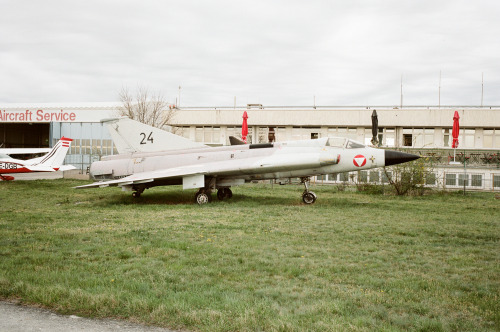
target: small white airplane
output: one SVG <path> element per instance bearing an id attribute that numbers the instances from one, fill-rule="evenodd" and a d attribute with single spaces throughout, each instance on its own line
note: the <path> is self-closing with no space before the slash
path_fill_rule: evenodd
<path id="1" fill-rule="evenodd" d="M 38 172 L 49 172 L 70 170 L 76 168 L 71 165 L 62 165 L 65 157 L 69 149 L 72 139 L 68 138 L 62 137 L 52 149 L 49 149 L 48 153 L 40 157 L 24 160 L 11 158 L 8 154 L 21 154 L 30 153 L 29 150 L 35 151 L 33 153 L 39 153 L 41 149 L 2 149 L 4 150 L 0 156 L 0 180 L 7 181 L 15 180 L 13 176 L 5 175 L 8 174 Z"/>
<path id="2" fill-rule="evenodd" d="M 305 187 L 302 197 L 304 203 L 311 204 L 315 202 L 317 197 L 308 187 L 310 176 L 370 169 L 411 161 L 419 158 L 419 156 L 402 152 L 372 148 L 346 138 L 323 138 L 312 140 L 210 147 L 153 127 L 125 118 L 105 122 L 121 154 L 104 157 L 90 165 L 90 174 L 93 179 L 101 181 L 75 188 L 90 188 L 118 186 L 127 191 L 133 191 L 133 196 L 138 197 L 148 188 L 165 185 L 183 185 L 183 189 L 199 189 L 194 198 L 199 205 L 210 202 L 212 191 L 217 190 L 217 198 L 221 200 L 233 197 L 230 187 L 256 180 L 300 178 Z"/>

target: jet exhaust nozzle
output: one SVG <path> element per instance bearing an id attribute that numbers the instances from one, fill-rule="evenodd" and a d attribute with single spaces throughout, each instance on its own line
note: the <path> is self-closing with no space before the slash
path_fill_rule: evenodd
<path id="1" fill-rule="evenodd" d="M 407 162 L 415 160 L 420 158 L 420 156 L 412 154 L 397 151 L 391 150 L 385 150 L 385 166 L 388 166 Z"/>

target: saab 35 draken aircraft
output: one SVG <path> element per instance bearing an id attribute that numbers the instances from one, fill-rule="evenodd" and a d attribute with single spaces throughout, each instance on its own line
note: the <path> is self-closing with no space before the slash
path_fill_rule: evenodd
<path id="1" fill-rule="evenodd" d="M 62 137 L 53 148 L 49 150 L 47 154 L 41 157 L 25 160 L 11 158 L 8 154 L 37 153 L 46 149 L 4 149 L 0 155 L 0 179 L 6 181 L 14 180 L 14 176 L 4 175 L 5 174 L 40 172 L 49 172 L 70 170 L 76 168 L 71 165 L 62 165 L 65 157 L 69 149 L 72 139 Z"/>
<path id="2" fill-rule="evenodd" d="M 127 118 L 104 120 L 120 154 L 106 157 L 90 165 L 90 176 L 99 182 L 81 186 L 75 188 L 89 188 L 117 186 L 126 191 L 133 191 L 133 196 L 138 198 L 145 189 L 157 186 L 170 185 L 183 185 L 183 189 L 199 189 L 195 195 L 195 199 L 198 204 L 209 203 L 212 191 L 217 190 L 217 199 L 222 200 L 233 196 L 230 187 L 257 180 L 300 178 L 305 187 L 302 197 L 304 203 L 311 204 L 315 202 L 317 197 L 308 187 L 310 176 L 370 169 L 397 164 L 418 159 L 419 156 L 396 151 L 372 148 L 346 138 L 325 138 L 283 142 L 210 147 L 159 129 L 151 127 Z"/>

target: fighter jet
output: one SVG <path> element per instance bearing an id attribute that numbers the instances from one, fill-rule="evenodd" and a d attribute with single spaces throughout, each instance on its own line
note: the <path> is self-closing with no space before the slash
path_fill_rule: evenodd
<path id="1" fill-rule="evenodd" d="M 257 180 L 300 178 L 305 187 L 302 197 L 304 204 L 313 204 L 317 198 L 316 194 L 309 190 L 309 181 L 311 176 L 369 169 L 411 161 L 419 158 L 419 156 L 402 152 L 372 148 L 350 139 L 325 137 L 320 139 L 256 144 L 250 144 L 215 147 L 208 147 L 179 136 L 147 126 L 129 119 L 120 119 L 112 123 L 111 130 L 116 131 L 113 136 L 121 130 L 121 144 L 127 145 L 130 152 L 104 157 L 90 165 L 90 176 L 99 182 L 80 186 L 75 188 L 92 188 L 114 186 L 120 187 L 125 191 L 132 191 L 133 197 L 138 197 L 148 188 L 166 185 L 182 185 L 184 189 L 198 189 L 195 195 L 195 201 L 201 205 L 211 201 L 211 193 L 217 189 L 217 199 L 222 200 L 232 198 L 231 187 Z M 149 152 L 137 151 L 150 144 Z M 157 151 L 158 147 L 153 149 L 154 144 L 160 145 L 163 151 Z M 157 134 L 163 138 L 157 140 Z"/>
<path id="2" fill-rule="evenodd" d="M 3 175 L 6 174 L 20 173 L 39 172 L 48 172 L 61 171 L 75 169 L 75 167 L 71 165 L 62 165 L 65 157 L 69 149 L 72 139 L 68 138 L 62 137 L 54 147 L 45 155 L 41 157 L 25 160 L 16 159 L 12 158 L 5 153 L 0 155 L 0 179 L 4 181 L 9 181 L 14 180 L 14 177 L 9 175 Z M 20 153 L 16 148 L 11 150 L 7 150 L 4 152 L 12 154 Z M 37 153 L 44 150 L 36 149 L 32 149 L 30 153 Z M 29 151 L 26 148 L 23 152 Z"/>

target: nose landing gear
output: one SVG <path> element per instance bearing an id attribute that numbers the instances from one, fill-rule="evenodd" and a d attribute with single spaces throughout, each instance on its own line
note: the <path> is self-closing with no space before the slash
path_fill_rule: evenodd
<path id="1" fill-rule="evenodd" d="M 317 197 L 317 195 L 313 192 L 309 190 L 310 177 L 306 177 L 305 178 L 301 178 L 301 182 L 304 184 L 305 188 L 305 190 L 302 195 L 302 199 L 305 204 L 312 204 L 316 201 Z"/>

